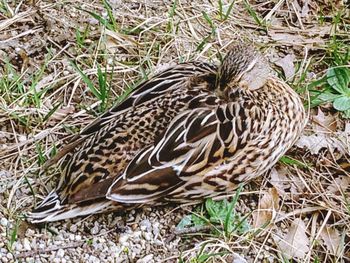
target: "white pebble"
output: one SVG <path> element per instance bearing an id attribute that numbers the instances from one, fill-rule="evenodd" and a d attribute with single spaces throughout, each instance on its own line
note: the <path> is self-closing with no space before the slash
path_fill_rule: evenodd
<path id="1" fill-rule="evenodd" d="M 100 262 L 100 260 L 96 257 L 92 255 L 89 257 L 89 262 L 96 263 Z"/>
<path id="2" fill-rule="evenodd" d="M 45 244 L 41 243 L 38 245 L 39 249 L 45 249 L 46 245 L 45 247 Z"/>
<path id="3" fill-rule="evenodd" d="M 21 142 L 25 142 L 27 139 L 28 138 L 24 135 L 19 135 L 18 137 L 18 141 Z"/>
<path id="4" fill-rule="evenodd" d="M 77 226 L 75 225 L 71 225 L 70 228 L 70 232 L 74 233 L 77 232 Z"/>
<path id="5" fill-rule="evenodd" d="M 152 239 L 152 234 L 148 232 L 144 232 L 143 235 L 146 240 L 149 241 Z"/>
<path id="6" fill-rule="evenodd" d="M 23 250 L 23 246 L 20 242 L 16 241 L 14 244 L 15 250 L 18 251 L 22 251 Z"/>
<path id="7" fill-rule="evenodd" d="M 136 263 L 147 263 L 152 260 L 153 260 L 153 254 L 150 254 L 136 261 Z"/>
<path id="8" fill-rule="evenodd" d="M 25 235 L 28 237 L 30 237 L 34 236 L 35 232 L 35 231 L 29 228 L 29 230 L 28 228 Z"/>
<path id="9" fill-rule="evenodd" d="M 6 227 L 8 223 L 8 220 L 5 218 L 1 218 L 0 223 L 1 225 Z"/>
<path id="10" fill-rule="evenodd" d="M 123 234 L 119 237 L 119 242 L 122 244 L 127 242 L 129 238 L 129 235 Z"/>
<path id="11" fill-rule="evenodd" d="M 95 235 L 99 233 L 99 225 L 97 221 L 96 220 L 93 228 L 92 228 L 90 232 L 91 232 L 92 235 Z"/>
<path id="12" fill-rule="evenodd" d="M 64 253 L 65 253 L 63 249 L 59 249 L 56 254 L 57 257 L 59 258 L 63 258 L 64 257 Z"/>
<path id="13" fill-rule="evenodd" d="M 31 246 L 29 240 L 26 238 L 24 238 L 22 243 L 23 243 L 24 250 L 28 250 L 27 251 L 31 250 Z"/>

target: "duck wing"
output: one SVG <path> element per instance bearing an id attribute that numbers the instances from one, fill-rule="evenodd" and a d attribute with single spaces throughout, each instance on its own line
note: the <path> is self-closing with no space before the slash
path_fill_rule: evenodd
<path id="1" fill-rule="evenodd" d="M 179 188 L 187 181 L 194 177 L 202 170 L 215 163 L 221 158 L 223 158 L 224 152 L 229 148 L 234 151 L 237 144 L 239 135 L 233 131 L 233 127 L 234 123 L 232 114 L 225 115 L 228 105 L 226 104 L 211 108 L 200 108 L 184 112 L 172 121 L 169 127 L 160 140 L 153 145 L 139 152 L 128 165 L 123 175 L 112 184 L 107 193 L 107 198 L 111 200 L 123 203 L 144 203 L 160 199 L 177 188 Z M 198 178 L 199 182 L 203 178 Z"/>
<path id="2" fill-rule="evenodd" d="M 173 89 L 177 88 L 180 83 L 192 76 L 211 75 L 215 76 L 217 70 L 217 66 L 202 62 L 188 62 L 173 66 L 155 75 L 155 76 L 139 85 L 129 94 L 127 98 L 103 114 L 88 125 L 77 135 L 72 138 L 55 156 L 47 161 L 44 165 L 44 169 L 46 169 L 61 159 L 65 155 L 70 152 L 92 135 L 99 131 L 113 119 L 122 114 L 143 103 L 154 100 L 158 98 Z"/>

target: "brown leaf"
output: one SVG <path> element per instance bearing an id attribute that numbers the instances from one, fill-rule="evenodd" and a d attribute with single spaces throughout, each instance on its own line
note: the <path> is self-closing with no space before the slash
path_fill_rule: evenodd
<path id="1" fill-rule="evenodd" d="M 350 126 L 346 122 L 344 131 L 337 131 L 337 119 L 332 115 L 325 115 L 319 108 L 317 115 L 313 116 L 312 130 L 314 131 L 314 134 L 308 135 L 302 135 L 296 143 L 296 146 L 302 148 L 306 147 L 312 154 L 318 154 L 321 149 L 326 148 L 333 153 L 336 150 L 342 154 L 347 154 L 349 151 L 348 140 L 350 136 Z"/>
<path id="2" fill-rule="evenodd" d="M 348 187 L 349 187 L 350 183 L 350 177 L 346 176 L 340 176 L 340 177 L 335 179 L 333 183 L 327 187 L 327 192 L 330 193 L 334 194 L 338 193 L 345 192 Z"/>
<path id="3" fill-rule="evenodd" d="M 49 121 L 50 122 L 55 122 L 63 120 L 67 115 L 72 114 L 75 110 L 74 106 L 70 106 L 66 107 L 63 107 L 58 109 L 50 116 Z"/>
<path id="4" fill-rule="evenodd" d="M 280 196 L 287 197 L 287 196 L 295 200 L 299 197 L 299 195 L 303 193 L 305 186 L 301 179 L 297 176 L 294 175 L 289 172 L 287 168 L 283 167 L 281 168 L 273 168 L 271 171 L 271 177 L 270 182 L 277 190 Z"/>
<path id="5" fill-rule="evenodd" d="M 317 115 L 316 115 L 312 117 L 313 121 L 312 126 L 316 134 L 322 133 L 326 133 L 335 132 L 337 129 L 337 121 L 334 115 L 328 114 L 329 115 L 325 115 L 323 111 L 319 108 L 318 111 Z"/>
<path id="6" fill-rule="evenodd" d="M 111 52 L 111 53 L 115 53 L 117 49 L 121 48 L 128 51 L 129 55 L 130 54 L 136 55 L 137 53 L 138 43 L 131 37 L 127 35 L 117 32 L 106 29 L 105 28 L 106 40 L 104 44 L 105 44 L 105 48 Z"/>
<path id="7" fill-rule="evenodd" d="M 320 233 L 320 236 L 324 243 L 328 251 L 332 253 L 333 255 L 338 256 L 338 257 L 342 255 L 342 237 L 338 230 L 336 228 L 327 226 L 325 227 L 324 227 Z"/>
<path id="8" fill-rule="evenodd" d="M 282 169 L 273 168 L 271 171 L 270 175 L 271 177 L 270 182 L 277 190 L 280 195 L 284 195 L 286 194 L 285 190 L 289 188 L 290 188 L 291 182 L 288 176 L 287 175 L 287 169 L 283 167 Z"/>
<path id="9" fill-rule="evenodd" d="M 286 78 L 289 79 L 290 79 L 294 76 L 295 72 L 294 62 L 295 58 L 295 55 L 293 54 L 289 54 L 282 58 L 280 59 L 275 62 L 276 65 L 282 68 Z"/>
<path id="10" fill-rule="evenodd" d="M 292 45 L 301 45 L 312 44 L 316 44 L 320 45 L 324 43 L 324 40 L 317 36 L 307 38 L 295 32 L 289 33 L 283 33 L 272 31 L 268 33 L 270 34 L 268 35 L 272 38 L 271 39 L 281 44 Z"/>
<path id="11" fill-rule="evenodd" d="M 311 154 L 318 154 L 321 149 L 326 148 L 333 152 L 334 150 L 338 150 L 340 153 L 344 153 L 345 154 L 347 152 L 346 147 L 341 141 L 335 138 L 331 138 L 326 136 L 323 134 L 314 134 L 312 135 L 302 135 L 296 143 L 295 145 L 300 148 L 304 148 L 305 147 L 309 150 Z"/>
<path id="12" fill-rule="evenodd" d="M 294 258 L 303 258 L 309 250 L 309 244 L 310 242 L 306 234 L 306 228 L 305 224 L 301 219 L 297 218 L 292 223 L 289 229 L 288 228 L 288 233 L 281 237 L 276 237 L 274 238 L 279 248 L 285 257 L 289 259 Z"/>
<path id="13" fill-rule="evenodd" d="M 279 196 L 276 188 L 275 187 L 268 189 L 268 192 L 265 192 L 263 196 L 260 200 L 258 210 L 253 211 L 253 227 L 256 228 L 262 227 L 271 221 L 273 217 L 273 213 L 278 209 L 279 205 Z"/>

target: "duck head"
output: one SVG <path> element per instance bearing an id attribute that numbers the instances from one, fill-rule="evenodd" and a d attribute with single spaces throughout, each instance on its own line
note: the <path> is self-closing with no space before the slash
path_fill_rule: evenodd
<path id="1" fill-rule="evenodd" d="M 219 95 L 222 94 L 226 94 L 230 91 L 240 89 L 256 90 L 264 86 L 267 80 L 272 75 L 272 70 L 263 56 L 255 49 L 247 44 L 240 44 L 231 48 L 225 57 L 219 69 L 216 84 L 216 89 Z"/>

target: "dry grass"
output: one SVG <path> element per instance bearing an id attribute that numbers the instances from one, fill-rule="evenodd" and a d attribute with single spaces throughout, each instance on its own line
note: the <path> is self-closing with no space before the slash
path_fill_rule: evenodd
<path id="1" fill-rule="evenodd" d="M 234 234 L 227 236 L 199 230 L 191 235 L 176 236 L 167 240 L 176 225 L 193 207 L 177 209 L 166 208 L 138 211 L 134 214 L 121 218 L 111 214 L 62 222 L 41 230 L 26 224 L 24 216 L 55 184 L 55 174 L 59 173 L 59 166 L 48 173 L 42 173 L 41 167 L 64 142 L 107 108 L 115 103 L 136 85 L 169 63 L 192 60 L 208 60 L 217 62 L 231 44 L 238 40 L 250 42 L 263 51 L 270 61 L 280 65 L 276 70 L 308 102 L 307 84 L 322 76 L 332 64 L 334 50 L 343 55 L 349 42 L 349 10 L 339 1 L 235 1 L 230 12 L 226 14 L 231 2 L 222 1 L 224 11 L 220 11 L 220 1 L 154 1 L 150 3 L 135 1 L 110 1 L 111 14 L 105 1 L 1 1 L 0 2 L 0 218 L 0 259 L 14 261 L 20 257 L 37 262 L 46 262 L 59 257 L 57 250 L 64 249 L 67 260 L 96 261 L 85 254 L 94 255 L 102 261 L 131 262 L 152 254 L 146 261 L 223 262 L 244 262 L 241 257 L 250 262 L 289 262 L 277 238 L 286 234 L 297 218 L 305 222 L 308 251 L 294 260 L 304 262 L 350 262 L 350 223 L 349 156 L 330 149 L 323 149 L 317 154 L 311 154 L 308 149 L 294 148 L 286 155 L 299 161 L 288 165 L 280 163 L 275 172 L 280 175 L 274 178 L 268 175 L 246 186 L 241 196 L 237 209 L 243 216 L 258 208 L 260 198 L 272 185 L 278 189 L 279 206 L 275 210 L 270 224 L 263 230 L 252 229 L 243 235 Z M 151 218 L 153 223 L 161 218 L 160 244 L 151 243 L 133 254 L 131 246 L 127 248 L 120 240 L 123 230 L 115 230 L 114 218 L 122 221 L 128 231 L 140 231 L 140 219 Z M 102 236 L 118 245 L 119 255 L 102 258 L 100 251 L 88 246 Z M 78 231 L 84 239 L 56 244 L 54 231 L 68 237 L 74 225 L 80 227 Z M 348 123 L 328 105 L 322 105 L 322 110 L 336 119 L 335 137 Z M 94 235 L 90 230 L 96 220 L 105 225 L 100 235 Z M 96 94 L 83 75 L 88 77 L 95 86 L 106 91 L 104 96 Z M 19 248 L 25 238 L 32 242 L 32 253 Z M 316 132 L 312 128 L 316 110 L 312 109 L 307 134 Z M 287 61 L 277 62 L 288 54 L 294 56 L 294 70 Z M 105 24 L 101 24 L 91 12 L 98 15 Z M 98 81 L 99 74 L 103 81 Z"/>

